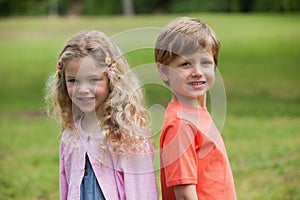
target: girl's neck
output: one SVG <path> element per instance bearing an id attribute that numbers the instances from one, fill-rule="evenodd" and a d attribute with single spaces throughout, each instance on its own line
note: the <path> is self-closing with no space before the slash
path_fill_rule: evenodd
<path id="1" fill-rule="evenodd" d="M 99 122 L 95 114 L 95 113 L 91 114 L 86 114 L 83 116 L 82 123 L 82 127 L 85 132 L 90 133 L 95 133 L 100 131 L 100 127 Z"/>

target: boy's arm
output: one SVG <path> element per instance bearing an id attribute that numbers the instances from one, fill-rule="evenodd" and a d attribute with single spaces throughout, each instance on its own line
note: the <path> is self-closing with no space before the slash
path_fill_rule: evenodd
<path id="1" fill-rule="evenodd" d="M 167 187 L 172 187 L 176 198 L 176 200 L 198 200 L 196 189 L 197 179 L 197 175 L 198 157 L 196 151 L 196 144 L 201 143 L 200 139 L 197 135 L 197 130 L 191 124 L 184 120 L 180 120 L 182 121 L 173 124 L 166 128 L 164 136 L 161 141 L 163 145 L 161 151 L 161 161 L 165 176 L 164 181 Z"/>
<path id="2" fill-rule="evenodd" d="M 196 186 L 191 184 L 188 184 L 184 185 L 178 185 L 174 186 L 174 191 L 176 199 L 177 200 L 198 200 L 196 190 Z"/>

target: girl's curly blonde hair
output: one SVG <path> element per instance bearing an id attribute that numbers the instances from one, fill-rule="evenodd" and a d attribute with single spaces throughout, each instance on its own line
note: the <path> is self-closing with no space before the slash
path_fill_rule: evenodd
<path id="1" fill-rule="evenodd" d="M 135 152 L 146 151 L 147 135 L 150 129 L 148 125 L 149 120 L 149 116 L 145 107 L 144 96 L 143 92 L 138 80 L 129 67 L 129 65 L 118 47 L 102 32 L 94 30 L 80 32 L 74 35 L 66 44 L 59 55 L 59 61 L 62 68 L 58 72 L 58 74 L 52 74 L 49 78 L 46 85 L 46 92 L 45 99 L 47 103 L 47 111 L 50 116 L 57 118 L 60 123 L 63 130 L 73 130 L 75 121 L 79 119 L 83 114 L 81 110 L 73 104 L 68 94 L 65 79 L 65 66 L 70 60 L 90 56 L 101 66 L 106 67 L 105 59 L 109 54 L 110 60 L 118 65 L 112 70 L 106 70 L 107 75 L 110 83 L 110 92 L 107 98 L 99 109 L 95 111 L 107 142 L 110 149 L 121 154 Z"/>

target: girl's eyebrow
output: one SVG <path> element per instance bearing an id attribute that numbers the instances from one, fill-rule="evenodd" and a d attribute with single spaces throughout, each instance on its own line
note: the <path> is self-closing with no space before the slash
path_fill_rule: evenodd
<path id="1" fill-rule="evenodd" d="M 102 76 L 103 73 L 98 73 L 100 74 L 95 74 L 87 76 L 88 77 L 95 77 Z"/>
<path id="2" fill-rule="evenodd" d="M 65 77 L 67 78 L 75 78 L 75 76 L 69 75 L 67 76 Z"/>

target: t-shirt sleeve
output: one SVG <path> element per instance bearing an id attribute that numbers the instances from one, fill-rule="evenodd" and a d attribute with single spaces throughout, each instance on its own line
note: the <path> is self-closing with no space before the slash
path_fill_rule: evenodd
<path id="1" fill-rule="evenodd" d="M 161 157 L 162 166 L 165 174 L 166 182 L 167 187 L 184 184 L 197 184 L 197 174 L 198 162 L 196 149 L 197 147 L 196 143 L 198 139 L 197 136 L 197 132 L 196 128 L 185 120 L 178 119 L 171 123 L 165 128 L 164 133 L 164 137 L 162 142 Z"/>

